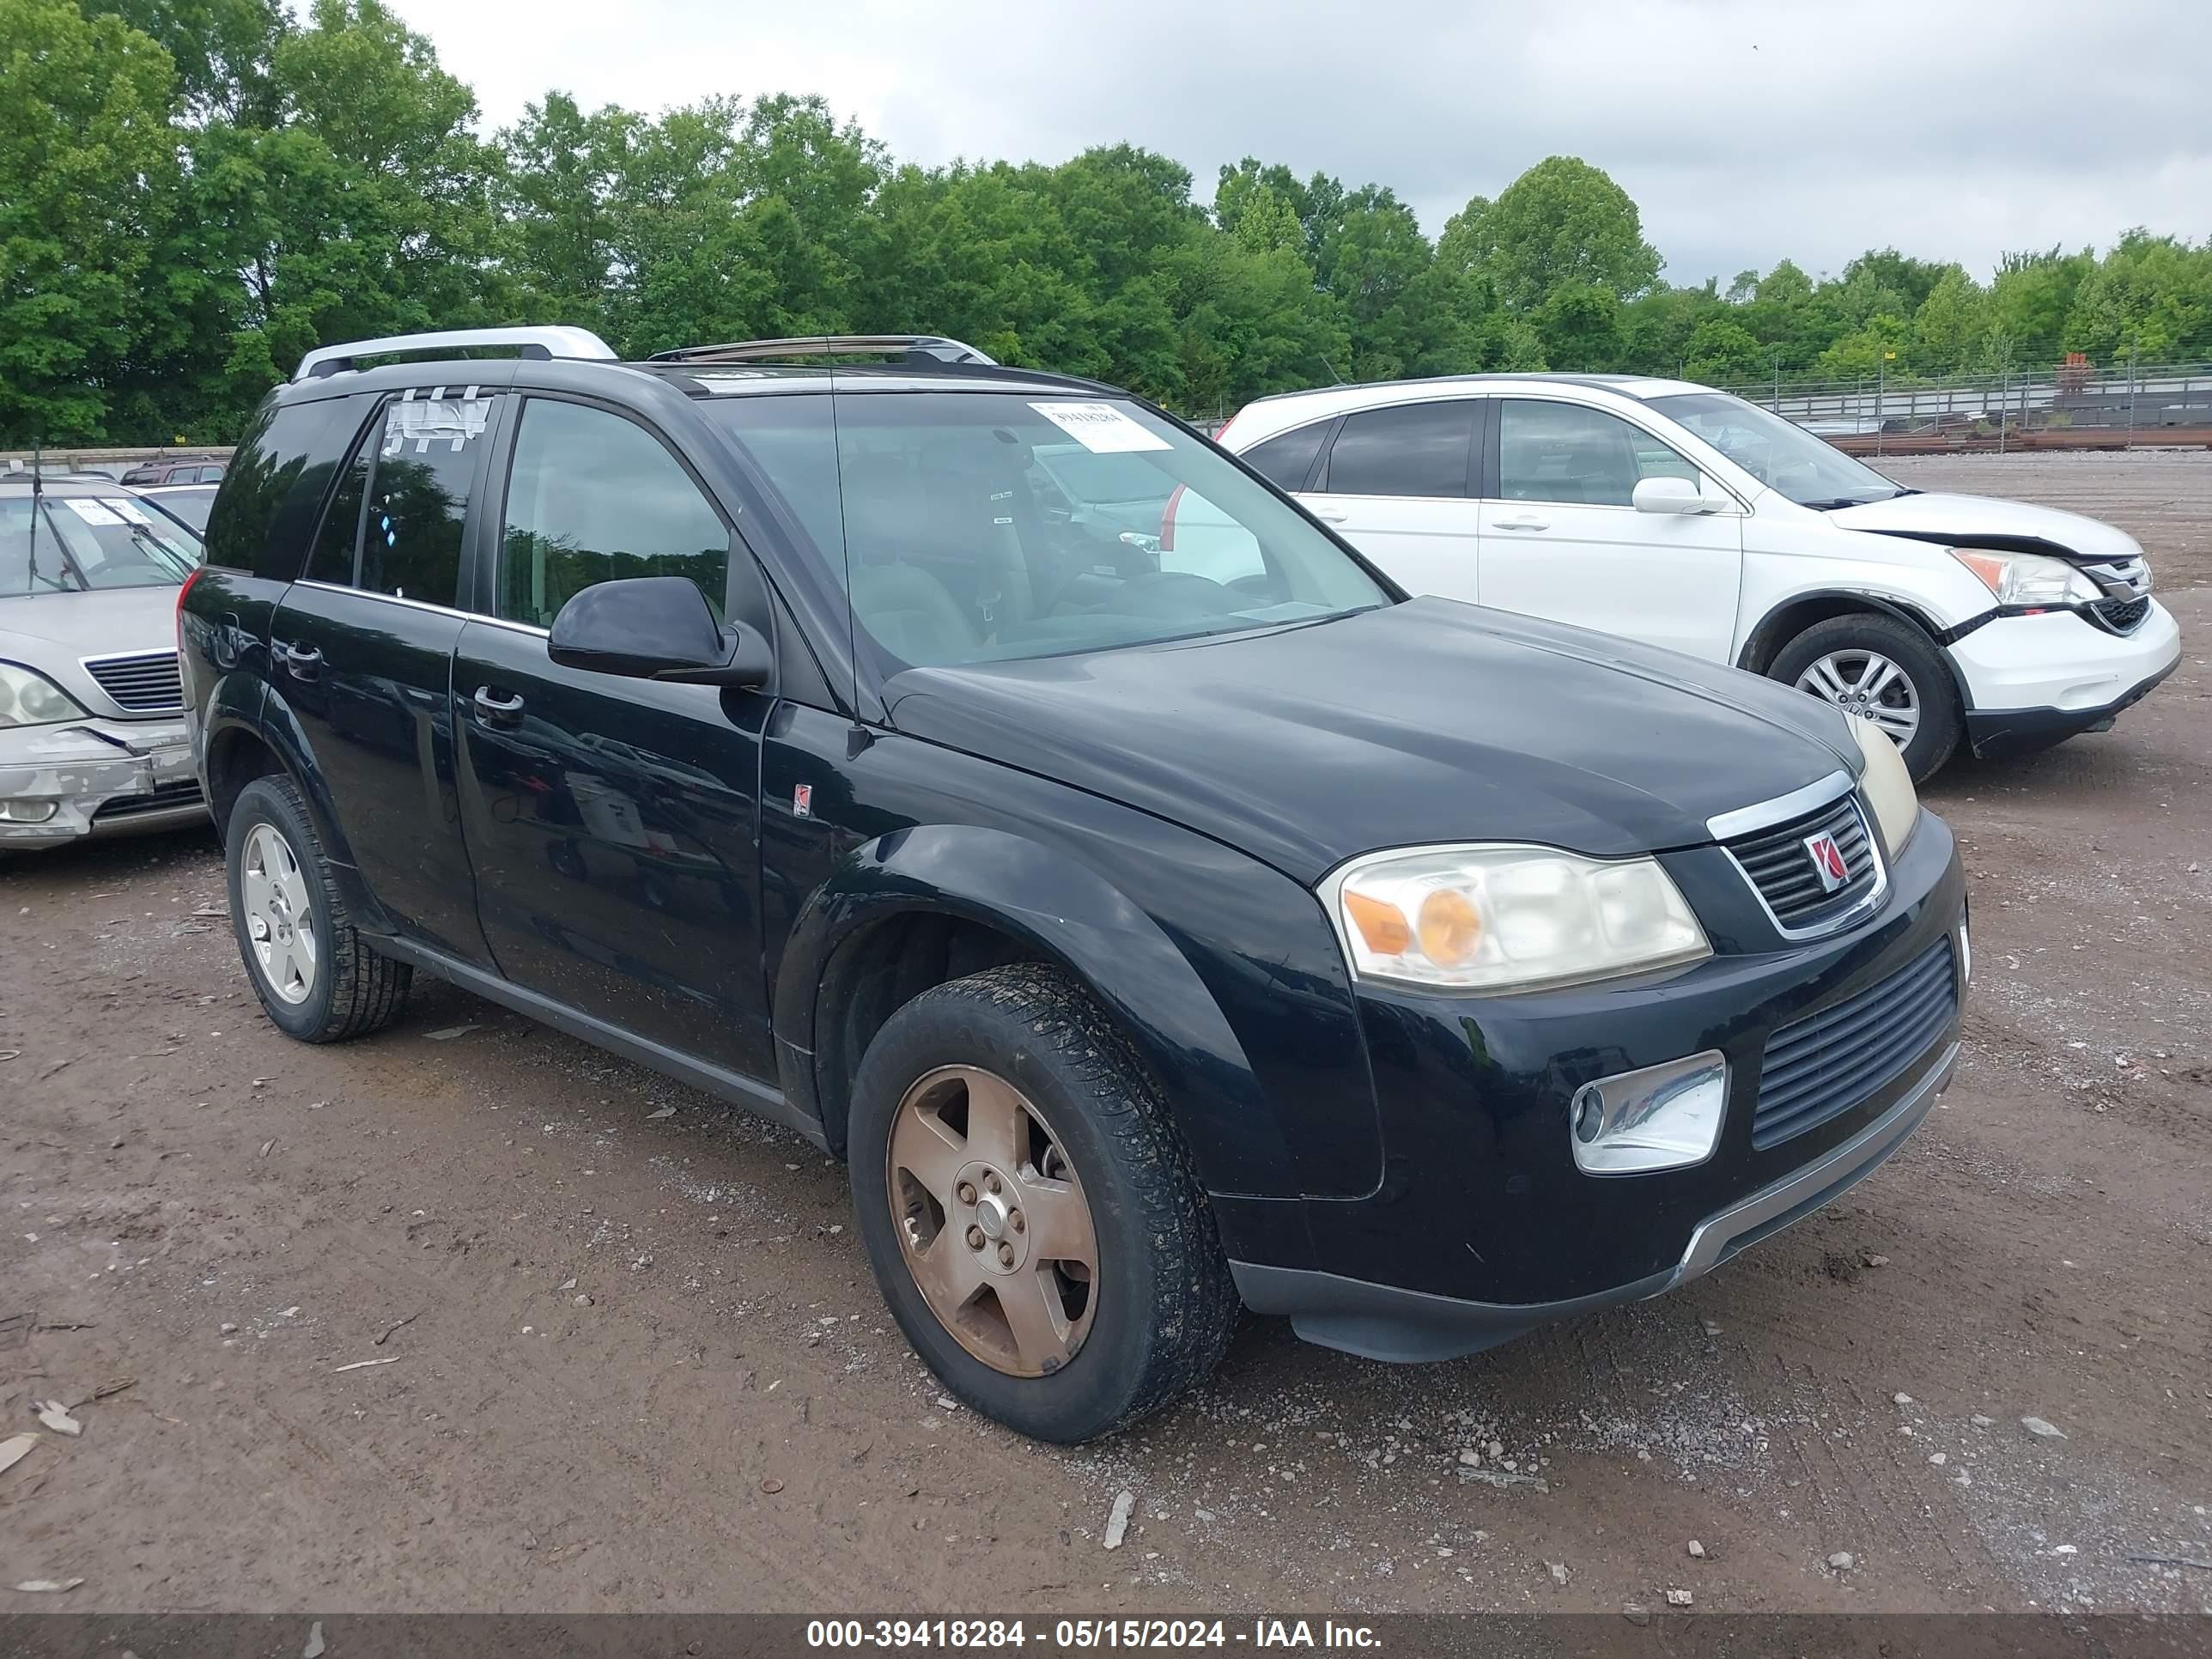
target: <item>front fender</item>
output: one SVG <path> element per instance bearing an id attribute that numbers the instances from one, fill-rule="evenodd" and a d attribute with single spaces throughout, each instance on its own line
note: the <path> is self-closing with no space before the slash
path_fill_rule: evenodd
<path id="1" fill-rule="evenodd" d="M 1280 1127 L 1243 1048 L 1212 995 L 1181 948 L 1142 907 L 1082 862 L 1021 836 L 994 828 L 936 824 L 900 829 L 856 846 L 801 908 L 783 957 L 774 993 L 774 1019 L 787 1093 L 795 1079 L 811 1094 L 823 975 L 841 948 L 874 924 L 916 910 L 963 918 L 997 930 L 1073 974 L 1110 1012 L 1168 1098 L 1206 1188 L 1215 1192 L 1289 1194 L 1298 1188 Z M 817 1103 L 834 1143 L 841 1139 L 843 1101 Z"/>

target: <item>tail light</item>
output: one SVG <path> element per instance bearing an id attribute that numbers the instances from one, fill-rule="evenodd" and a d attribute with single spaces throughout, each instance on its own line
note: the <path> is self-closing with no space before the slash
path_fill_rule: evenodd
<path id="1" fill-rule="evenodd" d="M 1176 512 L 1186 487 L 1179 483 L 1171 493 L 1164 507 L 1159 537 L 1159 551 L 1170 552 L 1175 550 L 1174 529 Z"/>
<path id="2" fill-rule="evenodd" d="M 184 618 L 185 608 L 187 598 L 196 583 L 205 573 L 206 567 L 203 565 L 193 568 L 180 586 L 176 604 L 175 627 L 180 671 L 185 659 Z"/>

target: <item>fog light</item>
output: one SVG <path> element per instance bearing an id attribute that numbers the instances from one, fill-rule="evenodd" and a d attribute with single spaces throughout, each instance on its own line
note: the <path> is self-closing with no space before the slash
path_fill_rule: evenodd
<path id="1" fill-rule="evenodd" d="M 1968 922 L 1962 917 L 1958 932 L 1958 941 L 1960 951 L 1960 980 L 1962 986 L 1971 980 L 1972 957 Z"/>
<path id="2" fill-rule="evenodd" d="M 1577 1091 L 1571 1109 L 1571 1143 L 1577 1168 L 1594 1176 L 1632 1175 L 1696 1165 L 1711 1155 L 1717 1145 L 1727 1098 L 1728 1069 L 1724 1057 L 1715 1050 L 1594 1081 Z"/>
<path id="3" fill-rule="evenodd" d="M 0 800 L 0 821 L 28 823 L 44 823 L 54 816 L 58 804 L 51 799 L 17 799 L 10 800 Z"/>

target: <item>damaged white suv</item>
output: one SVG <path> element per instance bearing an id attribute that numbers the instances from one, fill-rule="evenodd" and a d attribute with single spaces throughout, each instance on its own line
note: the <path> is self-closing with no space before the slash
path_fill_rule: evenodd
<path id="1" fill-rule="evenodd" d="M 184 726 L 174 615 L 179 586 L 200 560 L 198 543 L 180 524 L 143 507 L 128 489 L 111 483 L 0 475 L 0 854 L 52 847 L 84 837 L 145 832 L 208 821 Z"/>
<path id="2" fill-rule="evenodd" d="M 2062 511 L 1996 499 L 1909 491 L 1789 422 L 1738 398 L 1686 382 L 1617 375 L 1476 375 L 1335 388 L 1260 399 L 1237 415 L 1218 441 L 1302 501 L 1407 588 L 1612 632 L 1772 676 L 1873 720 L 1900 745 L 1914 777 L 1926 779 L 1965 741 L 1977 755 L 2024 752 L 2110 724 L 2173 671 L 2180 655 L 2177 624 L 2152 596 L 2140 545 L 2118 528 Z M 1243 556 L 1172 500 L 1164 503 L 1158 551 L 1163 568 L 1194 568 Z"/>

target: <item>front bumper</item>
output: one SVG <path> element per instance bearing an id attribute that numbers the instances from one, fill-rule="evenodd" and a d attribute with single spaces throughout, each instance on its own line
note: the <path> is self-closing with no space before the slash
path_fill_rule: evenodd
<path id="1" fill-rule="evenodd" d="M 1307 1340 L 1371 1358 L 1398 1362 L 1437 1361 L 1478 1352 L 1557 1320 L 1663 1293 L 1714 1268 L 1740 1250 L 1826 1206 L 1887 1161 L 1917 1128 L 1954 1075 L 1960 1045 L 1948 1032 L 1938 1050 L 1911 1081 L 1907 1093 L 1851 1138 L 1798 1170 L 1698 1223 L 1676 1264 L 1647 1278 L 1567 1300 L 1534 1304 L 1492 1304 L 1439 1296 L 1323 1273 L 1231 1262 L 1232 1273 L 1244 1304 L 1255 1313 L 1290 1317 L 1297 1334 Z"/>
<path id="2" fill-rule="evenodd" d="M 206 822 L 208 814 L 183 720 L 143 722 L 92 719 L 70 724 L 0 730 L 0 850 L 31 850 L 93 836 L 149 832 Z"/>
<path id="3" fill-rule="evenodd" d="M 1985 757 L 2034 750 L 2081 732 L 2101 729 L 2173 672 L 2181 656 L 2179 627 L 2171 614 L 2154 599 L 2148 617 L 2132 635 L 2114 636 L 2071 611 L 1999 617 L 1955 640 L 1948 647 L 1968 695 L 1967 735 L 1976 754 Z"/>
<path id="4" fill-rule="evenodd" d="M 1384 1176 L 1372 1194 L 1348 1200 L 1255 1200 L 1215 1194 L 1241 1293 L 1254 1310 L 1287 1316 L 1307 1339 L 1380 1358 L 1437 1359 L 1477 1350 L 1565 1316 L 1663 1292 L 1824 1204 L 1889 1158 L 1924 1115 L 1954 1065 L 1964 975 L 1965 880 L 1948 825 L 1923 814 L 1875 913 L 1836 935 L 1805 942 L 1781 938 L 1723 851 L 1705 847 L 1660 856 L 1706 925 L 1717 954 L 1688 970 L 1555 992 L 1480 1000 L 1363 989 L 1359 1005 L 1384 1145 Z M 1595 1177 L 1577 1169 L 1571 1143 L 1571 1100 L 1583 1084 L 1710 1050 L 1721 1052 L 1730 1068 L 1727 1106 L 1714 1152 L 1701 1163 L 1646 1174 Z M 1845 1017 L 1838 1076 L 1898 1038 L 1894 1071 L 1874 1066 L 1864 1092 L 1781 1134 L 1760 1112 L 1769 1040 L 1780 1031 L 1895 985 L 1948 943 L 1954 1001 L 1941 1024 L 1884 1028 Z"/>

